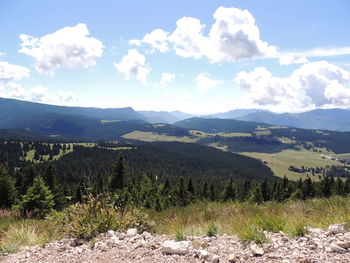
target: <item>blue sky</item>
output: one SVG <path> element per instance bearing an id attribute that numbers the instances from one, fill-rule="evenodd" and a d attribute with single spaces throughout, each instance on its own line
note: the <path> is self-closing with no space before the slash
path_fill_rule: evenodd
<path id="1" fill-rule="evenodd" d="M 350 108 L 350 48 L 349 19 L 350 2 L 345 0 L 325 1 L 271 1 L 248 0 L 240 1 L 110 1 L 20 1 L 1 0 L 0 5 L 1 18 L 0 23 L 0 96 L 53 104 L 104 107 L 123 107 L 130 106 L 137 110 L 179 110 L 192 113 L 206 113 L 221 112 L 237 108 L 261 108 L 279 112 L 307 110 L 317 108 Z"/>

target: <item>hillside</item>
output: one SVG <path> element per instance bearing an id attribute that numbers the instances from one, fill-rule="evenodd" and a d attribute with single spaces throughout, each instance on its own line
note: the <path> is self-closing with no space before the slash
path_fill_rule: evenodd
<path id="1" fill-rule="evenodd" d="M 312 111 L 294 114 L 288 113 L 278 114 L 266 111 L 260 111 L 248 114 L 243 116 L 237 117 L 237 119 L 248 121 L 259 122 L 267 123 L 273 125 L 285 126 L 289 126 L 306 129 L 318 129 L 340 131 L 350 131 L 350 111 L 342 109 L 318 109 Z"/>
<path id="2" fill-rule="evenodd" d="M 255 130 L 259 127 L 266 127 L 269 125 L 254 122 L 242 121 L 237 120 L 221 119 L 208 119 L 196 117 L 177 122 L 174 125 L 187 129 L 194 130 L 198 130 L 203 131 L 208 133 L 229 132 L 243 133 L 247 132 L 251 132 Z"/>
<path id="3" fill-rule="evenodd" d="M 131 108 L 111 108 L 103 109 L 99 108 L 77 107 L 72 107 L 51 105 L 18 100 L 12 99 L 0 98 L 0 128 L 7 128 L 15 122 L 28 116 L 41 115 L 47 113 L 70 116 L 81 116 L 83 117 L 101 120 L 144 120 L 144 116 L 138 113 Z"/>

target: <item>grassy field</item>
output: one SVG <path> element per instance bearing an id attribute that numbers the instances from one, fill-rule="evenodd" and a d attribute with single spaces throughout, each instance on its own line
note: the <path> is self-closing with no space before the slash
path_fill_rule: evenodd
<path id="1" fill-rule="evenodd" d="M 328 165 L 342 165 L 340 162 L 327 159 L 322 159 L 321 155 L 324 154 L 329 155 L 333 153 L 327 152 L 324 148 L 322 153 L 312 151 L 303 149 L 297 150 L 288 149 L 280 152 L 271 154 L 269 153 L 262 153 L 250 152 L 240 153 L 247 156 L 259 159 L 266 162 L 268 166 L 272 169 L 276 176 L 283 177 L 285 174 L 289 179 L 296 180 L 300 178 L 306 179 L 306 174 L 310 175 L 313 180 L 319 180 L 317 175 L 314 176 L 310 173 L 302 173 L 304 174 L 293 172 L 288 170 L 288 167 L 292 165 L 298 168 L 302 166 L 311 168 L 320 167 L 324 167 Z"/>
<path id="2" fill-rule="evenodd" d="M 168 234 L 176 236 L 181 235 L 185 236 L 190 235 L 195 235 L 204 236 L 216 229 L 218 234 L 232 234 L 237 235 L 243 240 L 247 241 L 254 240 L 258 242 L 265 242 L 262 230 L 274 232 L 282 231 L 292 236 L 301 235 L 305 233 L 304 226 L 319 227 L 325 229 L 329 224 L 346 222 L 350 223 L 350 202 L 349 198 L 333 197 L 329 199 L 318 199 L 306 201 L 293 201 L 282 203 L 268 202 L 262 205 L 257 205 L 245 203 L 199 203 L 183 208 L 176 207 L 159 213 L 151 212 L 151 218 L 156 222 L 154 232 L 161 234 Z"/>
<path id="3" fill-rule="evenodd" d="M 132 132 L 124 135 L 121 137 L 128 139 L 138 140 L 147 142 L 166 141 L 172 141 L 185 142 L 192 143 L 198 141 L 198 138 L 191 137 L 187 136 L 182 136 L 180 137 L 176 136 L 172 136 L 155 132 L 154 132 L 132 131 L 134 132 Z"/>
<path id="4" fill-rule="evenodd" d="M 165 234 L 170 235 L 179 240 L 191 235 L 203 236 L 228 234 L 238 236 L 242 241 L 268 242 L 262 231 L 277 232 L 282 231 L 292 236 L 305 235 L 305 226 L 317 227 L 326 229 L 329 224 L 346 222 L 350 224 L 350 198 L 334 197 L 328 199 L 316 199 L 304 201 L 290 201 L 282 203 L 270 202 L 259 205 L 248 203 L 228 202 L 230 203 L 204 202 L 197 203 L 186 207 L 174 207 L 161 212 L 157 212 L 153 210 L 148 211 L 150 224 L 153 225 L 152 232 L 158 234 Z M 0 252 L 16 252 L 21 247 L 31 245 L 40 245 L 64 237 L 61 230 L 54 221 L 46 220 L 22 219 L 18 218 L 15 211 L 7 210 L 0 210 Z"/>

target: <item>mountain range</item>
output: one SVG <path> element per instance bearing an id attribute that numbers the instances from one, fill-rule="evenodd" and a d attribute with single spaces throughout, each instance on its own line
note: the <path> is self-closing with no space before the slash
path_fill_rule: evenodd
<path id="1" fill-rule="evenodd" d="M 350 111 L 343 109 L 321 109 L 300 113 L 287 113 L 279 114 L 268 111 L 256 109 L 240 109 L 198 117 L 193 115 L 177 111 L 168 112 L 164 111 L 135 111 L 132 107 L 120 108 L 108 108 L 104 109 L 89 107 L 76 107 L 60 106 L 37 103 L 4 98 L 0 98 L 0 129 L 12 129 L 23 130 L 46 133 L 88 137 L 96 139 L 100 136 L 105 139 L 112 138 L 121 134 L 135 130 L 158 132 L 161 130 L 176 130 L 176 134 L 186 134 L 185 129 L 190 129 L 185 120 L 196 117 L 191 121 L 191 125 L 195 122 L 197 126 L 202 127 L 203 131 L 213 132 L 218 129 L 224 131 L 228 131 L 233 124 L 235 127 L 242 126 L 242 133 L 246 127 L 265 124 L 266 125 L 286 126 L 307 129 L 314 129 L 340 131 L 350 131 Z M 202 121 L 204 119 L 211 119 L 210 123 Z M 165 125 L 149 125 L 162 123 Z M 233 119 L 240 121 L 232 122 Z"/>

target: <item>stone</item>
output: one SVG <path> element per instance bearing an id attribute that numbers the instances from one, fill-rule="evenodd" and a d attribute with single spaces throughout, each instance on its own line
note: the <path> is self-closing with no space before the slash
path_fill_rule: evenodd
<path id="1" fill-rule="evenodd" d="M 251 246 L 251 250 L 254 257 L 255 255 L 255 257 L 264 255 L 264 251 L 263 248 L 258 246 L 259 245 L 254 244 Z"/>
<path id="2" fill-rule="evenodd" d="M 343 234 L 349 232 L 348 224 L 347 223 L 343 223 L 341 224 L 333 224 L 329 225 L 328 231 L 326 233 L 327 236 L 332 235 L 339 234 L 339 233 Z"/>
<path id="3" fill-rule="evenodd" d="M 208 258 L 209 254 L 206 250 L 200 250 L 199 253 L 199 259 L 204 259 L 204 260 Z"/>
<path id="4" fill-rule="evenodd" d="M 348 242 L 337 242 L 336 245 L 344 249 L 346 249 L 350 248 L 350 241 L 346 241 Z"/>
<path id="5" fill-rule="evenodd" d="M 236 263 L 237 261 L 237 256 L 234 254 L 230 254 L 228 257 L 228 261 L 231 263 Z"/>
<path id="6" fill-rule="evenodd" d="M 211 263 L 219 263 L 220 259 L 219 261 L 219 256 L 218 255 L 214 255 L 212 258 Z"/>
<path id="7" fill-rule="evenodd" d="M 138 231 L 137 230 L 136 228 L 131 228 L 129 229 L 128 229 L 126 233 L 128 234 L 126 235 L 136 235 Z"/>
<path id="8" fill-rule="evenodd" d="M 343 248 L 338 246 L 339 245 L 333 244 L 329 247 L 329 250 L 327 250 L 331 252 L 342 253 L 347 252 L 347 250 Z"/>
<path id="9" fill-rule="evenodd" d="M 307 226 L 305 228 L 307 231 L 309 235 L 319 235 L 324 234 L 324 231 L 322 229 L 318 228 L 314 228 Z"/>
<path id="10" fill-rule="evenodd" d="M 161 249 L 162 253 L 173 254 L 180 254 L 178 255 L 187 254 L 189 251 L 189 242 L 187 241 L 181 241 L 177 242 L 172 240 L 168 240 L 163 242 L 162 247 Z"/>

